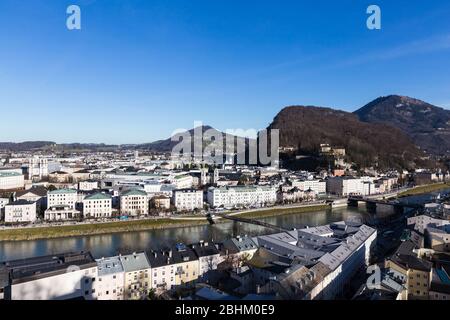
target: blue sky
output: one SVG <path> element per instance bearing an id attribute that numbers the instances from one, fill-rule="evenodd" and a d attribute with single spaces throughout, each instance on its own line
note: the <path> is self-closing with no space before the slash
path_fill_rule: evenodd
<path id="1" fill-rule="evenodd" d="M 282 107 L 295 104 L 327 106 L 353 111 L 380 95 L 399 94 L 412 96 L 450 109 L 450 2 L 446 0 L 420 1 L 370 1 L 348 0 L 333 1 L 179 0 L 78 0 L 64 1 L 32 0 L 26 1 L 0 0 L 0 120 L 0 141 L 49 140 L 60 142 L 140 143 L 168 137 L 177 128 L 191 128 L 196 119 L 220 129 L 260 129 L 266 127 Z M 382 11 L 382 30 L 371 31 L 366 28 L 366 8 L 371 4 L 378 4 Z M 82 30 L 70 31 L 66 28 L 66 7 L 71 4 L 80 5 Z"/>

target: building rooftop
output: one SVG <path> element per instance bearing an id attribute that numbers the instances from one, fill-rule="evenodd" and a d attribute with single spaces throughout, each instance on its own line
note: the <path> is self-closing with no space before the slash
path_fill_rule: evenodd
<path id="1" fill-rule="evenodd" d="M 119 256 L 121 262 L 123 267 L 124 272 L 129 272 L 147 269 L 151 268 L 150 267 L 150 265 L 145 254 L 146 253 L 140 252 L 142 253 L 135 253 L 127 255 L 123 255 Z"/>
<path id="2" fill-rule="evenodd" d="M 147 194 L 144 190 L 135 188 L 133 189 L 128 190 L 124 192 L 123 192 L 121 196 L 147 196 Z"/>
<path id="3" fill-rule="evenodd" d="M 62 189 L 58 189 L 51 191 L 48 192 L 48 194 L 62 194 L 73 193 L 77 193 L 77 190 L 73 189 L 70 189 L 64 188 Z"/>
<path id="4" fill-rule="evenodd" d="M 121 260 L 119 256 L 115 256 L 111 257 L 104 258 L 98 259 L 96 259 L 97 264 L 98 268 L 98 274 L 99 276 L 103 276 L 111 274 L 123 272 L 124 270 Z"/>
<path id="5" fill-rule="evenodd" d="M 79 251 L 81 252 L 75 252 L 60 254 L 50 255 L 17 260 L 9 261 L 0 265 L 6 268 L 9 272 L 11 277 L 12 283 L 20 283 L 56 275 L 62 274 L 67 272 L 69 267 L 77 267 L 81 269 L 96 267 L 97 265 L 90 252 Z"/>
<path id="6" fill-rule="evenodd" d="M 0 171 L 0 178 L 5 177 L 22 176 L 22 174 L 17 172 L 7 171 Z"/>
<path id="7" fill-rule="evenodd" d="M 104 200 L 111 199 L 111 196 L 108 194 L 103 193 L 99 192 L 92 194 L 85 197 L 84 200 Z"/>

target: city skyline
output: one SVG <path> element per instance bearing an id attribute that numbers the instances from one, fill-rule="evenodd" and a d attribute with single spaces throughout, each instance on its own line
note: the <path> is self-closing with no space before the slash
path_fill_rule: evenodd
<path id="1" fill-rule="evenodd" d="M 447 62 L 450 49 L 449 23 L 446 17 L 450 4 L 440 0 L 430 4 L 378 1 L 382 11 L 382 30 L 367 30 L 366 25 L 368 3 L 363 2 L 356 4 L 351 2 L 307 4 L 288 2 L 278 8 L 273 2 L 241 3 L 232 6 L 228 3 L 200 1 L 195 3 L 147 1 L 120 2 L 116 1 L 62 1 L 55 5 L 36 0 L 25 4 L 8 1 L 1 2 L 0 36 L 9 42 L 0 53 L 0 85 L 5 92 L 0 97 L 3 117 L 9 120 L 0 127 L 1 140 L 15 142 L 35 140 L 45 140 L 66 143 L 140 144 L 168 138 L 176 128 L 190 129 L 196 119 L 219 130 L 230 128 L 263 129 L 283 107 L 290 105 L 314 105 L 354 111 L 378 96 L 393 94 L 407 95 L 450 109 L 450 68 Z M 82 29 L 70 31 L 66 27 L 66 7 L 72 4 L 80 5 Z"/>

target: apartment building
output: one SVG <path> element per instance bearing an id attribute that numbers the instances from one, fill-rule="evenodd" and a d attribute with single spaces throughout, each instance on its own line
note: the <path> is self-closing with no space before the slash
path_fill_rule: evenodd
<path id="1" fill-rule="evenodd" d="M 36 202 L 36 209 L 38 213 L 39 214 L 40 214 L 44 211 L 47 206 L 47 189 L 41 186 L 37 186 L 29 189 L 16 192 L 15 197 L 16 200 L 25 200 L 31 202 Z"/>
<path id="2" fill-rule="evenodd" d="M 208 189 L 207 198 L 208 203 L 213 207 L 221 207 L 250 206 L 262 206 L 275 203 L 277 199 L 276 189 L 268 186 L 238 186 L 234 187 L 228 186 L 230 187 L 211 187 Z"/>
<path id="3" fill-rule="evenodd" d="M 94 283 L 94 298 L 98 300 L 124 300 L 124 293 L 125 275 L 121 260 L 119 256 L 114 256 L 105 258 L 97 259 L 96 260 L 98 271 L 98 279 Z"/>
<path id="4" fill-rule="evenodd" d="M 24 183 L 24 175 L 20 173 L 13 171 L 5 171 L 1 170 L 0 173 L 0 191 L 23 189 L 25 184 Z"/>
<path id="5" fill-rule="evenodd" d="M 296 187 L 300 190 L 303 191 L 307 191 L 309 190 L 313 192 L 318 195 L 321 195 L 326 193 L 326 181 L 317 179 L 313 179 L 311 180 L 296 180 L 292 181 L 292 187 Z"/>
<path id="6" fill-rule="evenodd" d="M 364 196 L 372 194 L 378 193 L 380 192 L 375 190 L 375 185 L 372 178 L 366 177 L 362 177 L 358 178 L 354 177 L 346 177 L 329 177 L 326 182 L 326 188 L 328 193 L 339 196 L 359 195 Z"/>
<path id="7" fill-rule="evenodd" d="M 148 215 L 149 211 L 149 198 L 147 194 L 144 190 L 136 189 L 128 190 L 121 194 L 120 199 L 120 210 L 122 215 L 139 216 L 144 215 Z"/>
<path id="8" fill-rule="evenodd" d="M 204 241 L 201 241 L 196 244 L 192 244 L 191 247 L 194 252 L 198 258 L 199 262 L 199 268 L 198 275 L 204 280 L 208 279 L 208 273 L 211 271 L 216 270 L 218 265 L 223 261 L 220 255 L 220 252 L 217 245 L 213 243 L 209 243 Z"/>
<path id="9" fill-rule="evenodd" d="M 82 181 L 78 182 L 78 190 L 85 191 L 89 191 L 94 190 L 99 188 L 99 182 L 94 180 L 84 180 L 86 181 Z"/>
<path id="10" fill-rule="evenodd" d="M 147 254 L 151 267 L 152 279 L 152 288 L 159 290 L 169 290 L 175 287 L 191 283 L 199 278 L 199 260 L 194 251 L 184 244 L 180 243 L 166 251 L 148 251 Z"/>
<path id="11" fill-rule="evenodd" d="M 79 298 L 86 299 L 93 299 L 93 284 L 97 276 L 97 264 L 89 252 L 72 252 L 74 253 L 57 254 L 46 256 L 16 260 L 3 263 L 2 266 L 7 270 L 10 280 L 5 290 L 5 299 L 10 300 L 54 300 L 75 299 Z"/>
<path id="12" fill-rule="evenodd" d="M 81 218 L 81 212 L 75 209 L 74 209 L 69 205 L 55 205 L 45 210 L 44 215 L 44 219 L 47 221 L 62 221 L 77 220 Z"/>
<path id="13" fill-rule="evenodd" d="M 77 190 L 73 189 L 55 189 L 57 190 L 49 191 L 47 194 L 47 202 L 48 208 L 50 208 L 54 206 L 58 206 L 65 205 L 69 206 L 73 209 L 76 209 L 76 205 L 78 200 Z"/>
<path id="14" fill-rule="evenodd" d="M 173 203 L 178 211 L 192 211 L 196 209 L 203 209 L 203 190 L 187 189 L 183 189 L 181 190 L 175 190 L 173 193 Z"/>
<path id="15" fill-rule="evenodd" d="M 130 300 L 136 300 L 143 299 L 148 296 L 149 292 L 151 288 L 151 267 L 144 252 L 139 253 L 135 253 L 127 255 L 120 255 L 119 257 L 122 264 L 123 269 L 124 273 L 124 298 Z"/>
<path id="16" fill-rule="evenodd" d="M 19 200 L 5 205 L 4 211 L 5 223 L 27 223 L 36 221 L 37 219 L 36 202 L 32 202 L 24 200 Z"/>
<path id="17" fill-rule="evenodd" d="M 82 201 L 83 205 L 83 212 L 84 218 L 108 218 L 112 216 L 112 199 L 109 194 L 101 193 L 97 193 L 86 196 Z"/>

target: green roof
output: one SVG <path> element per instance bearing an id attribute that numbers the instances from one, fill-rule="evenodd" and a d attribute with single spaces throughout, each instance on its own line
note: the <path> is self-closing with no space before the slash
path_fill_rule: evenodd
<path id="1" fill-rule="evenodd" d="M 138 189 L 130 189 L 122 194 L 122 196 L 131 196 L 135 195 L 138 196 L 147 196 L 147 194 L 144 190 Z"/>
<path id="2" fill-rule="evenodd" d="M 6 177 L 19 176 L 23 175 L 21 173 L 8 171 L 0 171 L 0 177 Z"/>
<path id="3" fill-rule="evenodd" d="M 50 194 L 58 194 L 73 193 L 77 193 L 77 190 L 73 189 L 70 189 L 64 188 L 62 189 L 58 189 L 51 191 L 47 192 Z"/>
<path id="4" fill-rule="evenodd" d="M 89 195 L 85 197 L 85 200 L 100 200 L 111 199 L 111 196 L 109 194 L 99 193 L 94 193 L 96 194 Z"/>

